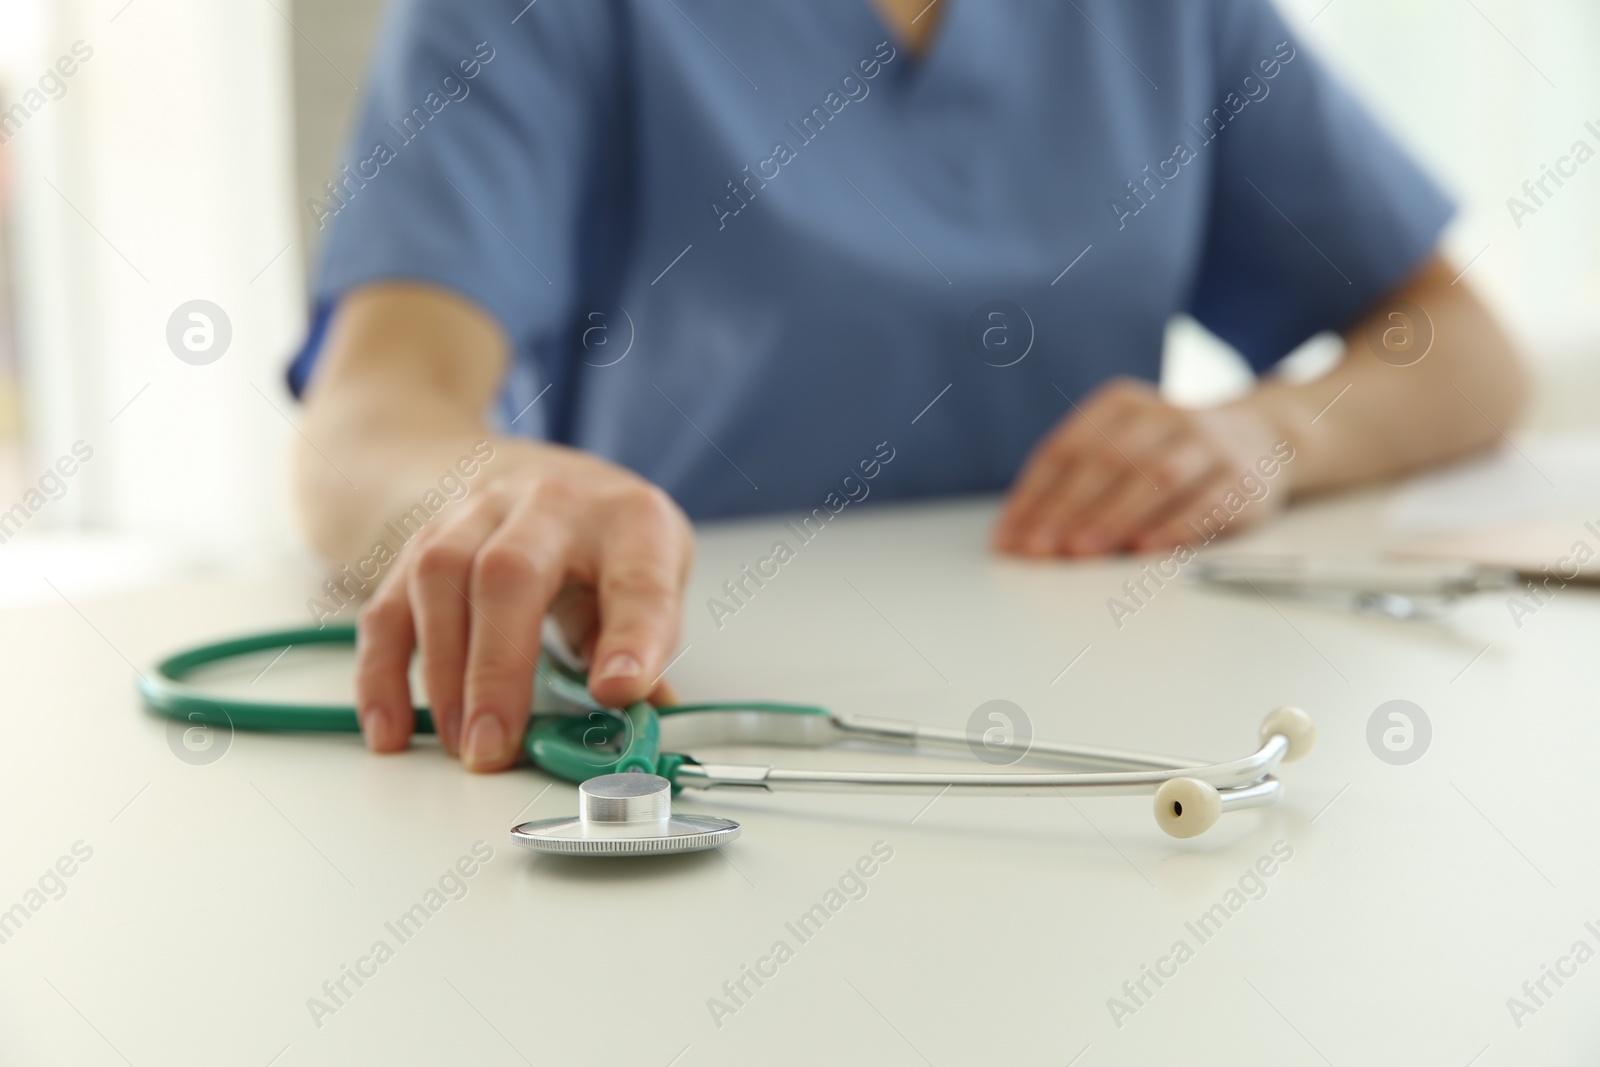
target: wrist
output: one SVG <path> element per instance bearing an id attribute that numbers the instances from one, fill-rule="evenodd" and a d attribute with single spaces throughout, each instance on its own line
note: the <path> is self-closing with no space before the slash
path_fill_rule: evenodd
<path id="1" fill-rule="evenodd" d="M 1292 496 L 1310 490 L 1316 485 L 1316 469 L 1320 452 L 1319 431 L 1314 421 L 1316 414 L 1298 389 L 1269 384 L 1228 406 L 1235 415 L 1253 426 L 1253 440 L 1260 442 L 1257 449 L 1279 462 L 1278 488 Z"/>

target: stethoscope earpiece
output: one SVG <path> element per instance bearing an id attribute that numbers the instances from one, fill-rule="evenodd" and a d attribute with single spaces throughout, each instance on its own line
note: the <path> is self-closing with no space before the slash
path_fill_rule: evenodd
<path id="1" fill-rule="evenodd" d="M 1296 707 L 1284 706 L 1270 713 L 1263 722 L 1260 731 L 1260 739 L 1264 744 L 1274 735 L 1281 735 L 1288 741 L 1289 747 L 1283 758 L 1283 762 L 1293 762 L 1301 758 L 1309 752 L 1315 740 L 1315 725 L 1307 713 Z"/>
<path id="2" fill-rule="evenodd" d="M 1208 782 L 1189 777 L 1167 779 L 1157 790 L 1154 801 L 1154 810 L 1157 822 L 1163 831 L 1175 838 L 1188 838 L 1200 835 L 1216 823 L 1222 811 L 1220 792 Z"/>

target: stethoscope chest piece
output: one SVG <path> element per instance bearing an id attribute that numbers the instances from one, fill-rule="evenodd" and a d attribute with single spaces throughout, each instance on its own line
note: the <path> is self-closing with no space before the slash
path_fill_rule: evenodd
<path id="1" fill-rule="evenodd" d="M 768 702 L 727 702 L 656 708 L 644 701 L 619 710 L 596 705 L 580 672 L 547 655 L 539 676 L 560 711 L 534 712 L 523 744 L 532 765 L 560 779 L 580 783 L 578 816 L 523 823 L 510 831 L 513 844 L 540 853 L 596 856 L 661 855 L 712 849 L 738 838 L 740 825 L 728 819 L 672 814 L 673 789 L 734 792 L 839 791 L 1027 795 L 1154 796 L 1156 821 L 1167 834 L 1184 839 L 1205 832 L 1223 813 L 1275 804 L 1282 791 L 1276 768 L 1303 756 L 1314 742 L 1315 726 L 1305 711 L 1282 706 L 1263 720 L 1256 750 L 1240 758 L 1216 763 L 1032 738 L 1014 746 L 1016 757 L 1058 760 L 1087 769 L 966 773 L 773 767 L 767 764 L 703 763 L 687 751 L 662 751 L 669 725 L 674 744 L 827 746 L 851 741 L 915 753 L 923 748 L 971 750 L 974 741 L 966 730 L 860 715 L 837 715 L 815 705 Z M 138 681 L 147 708 L 174 720 L 246 730 L 357 731 L 356 708 L 342 704 L 293 704 L 222 697 L 189 684 L 183 679 L 200 667 L 246 654 L 283 651 L 299 645 L 355 644 L 355 627 L 332 627 L 260 634 L 193 648 L 168 657 Z M 429 709 L 417 708 L 416 730 L 433 732 Z"/>
<path id="2" fill-rule="evenodd" d="M 579 815 L 572 817 L 541 820 L 520 824 L 510 831 L 512 843 L 532 851 L 550 854 L 597 856 L 654 855 L 698 851 L 719 846 L 736 839 L 740 831 L 738 822 L 714 817 L 671 814 L 671 784 L 665 778 L 652 774 L 634 772 L 601 775 L 579 785 Z"/>

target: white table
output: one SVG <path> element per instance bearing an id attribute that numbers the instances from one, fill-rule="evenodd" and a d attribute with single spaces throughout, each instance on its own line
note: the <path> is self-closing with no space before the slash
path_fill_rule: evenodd
<path id="1" fill-rule="evenodd" d="M 190 641 L 305 620 L 308 575 L 213 583 L 14 611 L 3 618 L 5 740 L 0 756 L 0 908 L 40 903 L 0 948 L 0 1061 L 9 1064 L 626 1063 L 651 1066 L 764 1063 L 1099 1064 L 1216 1063 L 1472 1065 L 1593 1063 L 1600 1048 L 1600 961 L 1588 960 L 1516 1025 L 1506 1002 L 1581 939 L 1600 950 L 1600 867 L 1592 779 L 1600 738 L 1594 678 L 1600 607 L 1591 593 L 1565 591 L 1516 630 L 1502 598 L 1476 600 L 1443 624 L 1406 623 L 1170 583 L 1119 631 L 1106 606 L 1138 561 L 1069 565 L 999 561 L 984 550 L 992 501 L 848 510 L 718 631 L 704 600 L 787 531 L 769 518 L 703 530 L 677 684 L 686 697 L 791 699 L 960 727 L 983 701 L 1004 697 L 1025 708 L 1038 735 L 1226 759 L 1251 750 L 1261 716 L 1280 703 L 1309 709 L 1321 733 L 1309 760 L 1285 768 L 1285 804 L 1229 816 L 1197 840 L 1165 838 L 1144 799 L 691 796 L 686 808 L 739 818 L 745 834 L 719 854 L 590 863 L 532 857 L 506 842 L 512 820 L 571 813 L 575 788 L 527 771 L 470 777 L 428 742 L 397 758 L 368 756 L 355 738 L 236 735 L 220 761 L 194 766 L 173 755 L 164 723 L 139 712 L 131 668 Z M 1232 548 L 1352 551 L 1370 545 L 1381 500 L 1374 494 L 1301 509 Z M 1372 710 L 1395 697 L 1417 702 L 1434 724 L 1431 750 L 1406 767 L 1380 762 L 1365 739 Z M 880 842 L 893 856 L 807 941 L 787 929 Z M 480 840 L 494 853 L 403 942 L 388 928 Z M 292 651 L 251 691 L 341 690 L 344 663 Z M 1278 844 L 1293 855 L 1204 942 L 1189 927 Z M 782 940 L 793 952 L 718 1025 L 708 1004 Z M 371 975 L 315 1020 L 307 1001 L 357 963 Z M 27 893 L 62 856 L 73 871 L 59 900 Z M 1146 964 L 1177 972 L 1133 1001 L 1124 990 Z M 1179 939 L 1191 949 L 1184 963 L 1160 963 Z M 393 957 L 360 963 L 381 939 Z M 1138 1010 L 1114 1021 L 1109 997 Z"/>

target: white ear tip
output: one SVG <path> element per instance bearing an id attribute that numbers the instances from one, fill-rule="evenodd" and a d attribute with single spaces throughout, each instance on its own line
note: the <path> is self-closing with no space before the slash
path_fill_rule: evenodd
<path id="1" fill-rule="evenodd" d="M 1300 759 L 1310 751 L 1315 739 L 1315 727 L 1309 715 L 1301 709 L 1285 706 L 1272 711 L 1261 724 L 1260 737 L 1263 744 L 1275 735 L 1282 735 L 1290 744 L 1284 758 L 1285 763 Z"/>
<path id="2" fill-rule="evenodd" d="M 1203 833 L 1215 824 L 1221 812 L 1221 798 L 1215 787 L 1201 780 L 1187 777 L 1167 779 L 1158 789 L 1155 795 L 1154 808 L 1158 824 L 1168 835 L 1179 838 L 1189 838 Z"/>

